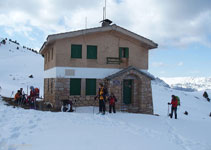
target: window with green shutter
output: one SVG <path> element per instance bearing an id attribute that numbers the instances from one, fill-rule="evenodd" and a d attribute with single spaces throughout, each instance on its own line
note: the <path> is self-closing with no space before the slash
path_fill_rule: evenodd
<path id="1" fill-rule="evenodd" d="M 87 59 L 97 59 L 97 46 L 91 45 L 87 45 Z"/>
<path id="2" fill-rule="evenodd" d="M 81 79 L 70 79 L 70 95 L 81 95 Z"/>
<path id="3" fill-rule="evenodd" d="M 82 45 L 80 45 L 72 44 L 71 47 L 71 58 L 82 58 Z"/>
<path id="4" fill-rule="evenodd" d="M 119 58 L 129 58 L 129 48 L 125 47 L 120 47 L 119 50 Z"/>
<path id="5" fill-rule="evenodd" d="M 86 79 L 86 95 L 96 95 L 96 79 Z"/>

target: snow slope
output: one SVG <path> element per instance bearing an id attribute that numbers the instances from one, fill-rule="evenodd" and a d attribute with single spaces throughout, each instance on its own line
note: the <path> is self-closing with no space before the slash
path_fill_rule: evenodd
<path id="1" fill-rule="evenodd" d="M 93 107 L 85 107 L 77 108 L 75 113 L 64 113 L 44 112 L 32 110 L 25 110 L 21 108 L 13 108 L 5 105 L 0 96 L 0 150 L 66 150 L 70 149 L 79 150 L 99 150 L 130 150 L 138 150 L 142 149 L 147 150 L 163 150 L 167 149 L 176 150 L 211 150 L 211 132 L 210 128 L 211 122 L 209 115 L 211 111 L 211 103 L 207 102 L 202 96 L 203 92 L 187 92 L 176 90 L 169 88 L 167 84 L 160 80 L 156 80 L 152 84 L 154 111 L 155 114 L 159 114 L 159 116 L 118 112 L 115 114 L 106 114 L 105 116 L 97 115 L 96 114 L 98 108 L 94 108 L 94 115 L 93 112 Z M 11 96 L 11 92 L 23 87 L 26 92 L 27 86 L 33 85 L 42 89 L 43 85 L 43 58 L 40 56 L 19 46 L 19 50 L 17 50 L 18 45 L 7 41 L 7 45 L 0 45 L 0 85 L 2 89 L 0 94 L 6 96 Z M 181 105 L 178 109 L 178 120 L 167 118 L 168 108 L 167 102 L 170 102 L 172 94 L 179 96 L 181 100 Z M 183 115 L 184 111 L 188 111 L 189 115 Z M 33 73 L 34 79 L 28 78 Z M 211 95 L 211 90 L 209 90 L 207 95 Z"/>
<path id="2" fill-rule="evenodd" d="M 18 89 L 23 88 L 26 93 L 27 91 L 27 87 L 33 86 L 37 87 L 41 89 L 41 93 L 43 90 L 43 83 L 44 69 L 43 60 L 44 60 L 42 56 L 26 49 L 21 46 L 7 40 L 5 45 L 1 44 L 0 47 L 0 74 L 1 72 L 0 79 L 0 88 L 1 86 L 0 95 L 1 95 L 9 97 L 15 95 L 12 95 L 12 91 L 15 93 Z M 29 78 L 30 74 L 34 76 L 34 78 Z"/>
<path id="3" fill-rule="evenodd" d="M 208 78 L 204 77 L 176 77 L 174 78 L 160 78 L 163 80 L 167 83 L 173 88 L 180 88 L 180 87 L 182 88 L 191 89 L 199 91 L 211 90 L 211 77 L 206 77 Z"/>
<path id="4" fill-rule="evenodd" d="M 0 150 L 56 150 L 60 149 L 91 150 L 95 149 L 106 150 L 126 150 L 130 149 L 135 150 L 145 149 L 150 150 L 161 150 L 165 149 L 178 150 L 211 150 L 211 145 L 210 141 L 211 135 L 211 129 L 210 131 L 211 119 L 209 116 L 211 109 L 211 103 L 207 102 L 202 96 L 197 98 L 193 95 L 190 95 L 189 92 L 184 92 L 175 90 L 153 83 L 152 86 L 153 91 L 154 107 L 155 113 L 161 115 L 159 116 L 118 112 L 116 114 L 96 115 L 97 109 L 96 107 L 93 115 L 93 107 L 87 107 L 77 108 L 76 112 L 70 113 L 62 113 L 44 112 L 32 110 L 24 110 L 20 108 L 14 108 L 4 105 L 0 100 Z M 171 94 L 178 95 L 181 99 L 181 106 L 178 110 L 178 120 L 168 118 L 167 115 L 168 107 L 167 102 L 169 102 Z M 183 114 L 185 110 L 189 112 L 188 116 Z"/>

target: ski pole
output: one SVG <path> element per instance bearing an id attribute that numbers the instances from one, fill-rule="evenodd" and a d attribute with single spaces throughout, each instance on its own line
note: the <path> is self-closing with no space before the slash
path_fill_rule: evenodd
<path id="1" fill-rule="evenodd" d="M 168 106 L 168 112 L 167 116 L 169 117 L 169 103 Z"/>
<path id="2" fill-rule="evenodd" d="M 13 97 L 11 96 L 15 93 L 14 92 L 13 90 L 10 97 Z"/>
<path id="3" fill-rule="evenodd" d="M 76 111 L 76 98 L 75 100 L 75 113 Z"/>
<path id="4" fill-rule="evenodd" d="M 94 111 L 95 107 L 94 109 L 95 105 L 95 101 L 96 99 L 95 97 L 93 104 L 93 114 L 94 116 Z"/>

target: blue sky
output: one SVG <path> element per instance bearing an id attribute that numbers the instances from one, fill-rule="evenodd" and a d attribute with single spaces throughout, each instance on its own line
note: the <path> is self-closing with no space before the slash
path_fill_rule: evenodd
<path id="1" fill-rule="evenodd" d="M 150 51 L 149 60 L 149 71 L 156 76 L 161 77 L 182 77 L 186 76 L 201 77 L 211 77 L 211 71 L 210 69 L 211 63 L 211 0 L 205 0 L 201 1 L 197 0 L 164 0 L 160 1 L 154 0 L 107 0 L 107 18 L 111 19 L 114 23 L 138 34 L 148 38 L 159 44 L 159 48 Z M 0 1 L 0 37 L 7 37 L 17 41 L 23 45 L 39 50 L 48 35 L 55 33 L 71 31 L 85 28 L 85 18 L 87 18 L 87 28 L 100 26 L 99 21 L 102 21 L 102 11 L 104 4 L 104 0 L 47 0 L 22 0 L 16 1 L 10 0 Z"/>

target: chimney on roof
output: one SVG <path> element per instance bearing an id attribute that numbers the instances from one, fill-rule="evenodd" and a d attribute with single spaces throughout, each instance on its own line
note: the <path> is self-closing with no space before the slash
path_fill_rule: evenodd
<path id="1" fill-rule="evenodd" d="M 102 27 L 104 27 L 109 26 L 112 22 L 112 21 L 108 19 L 105 19 L 101 21 L 102 23 Z"/>

